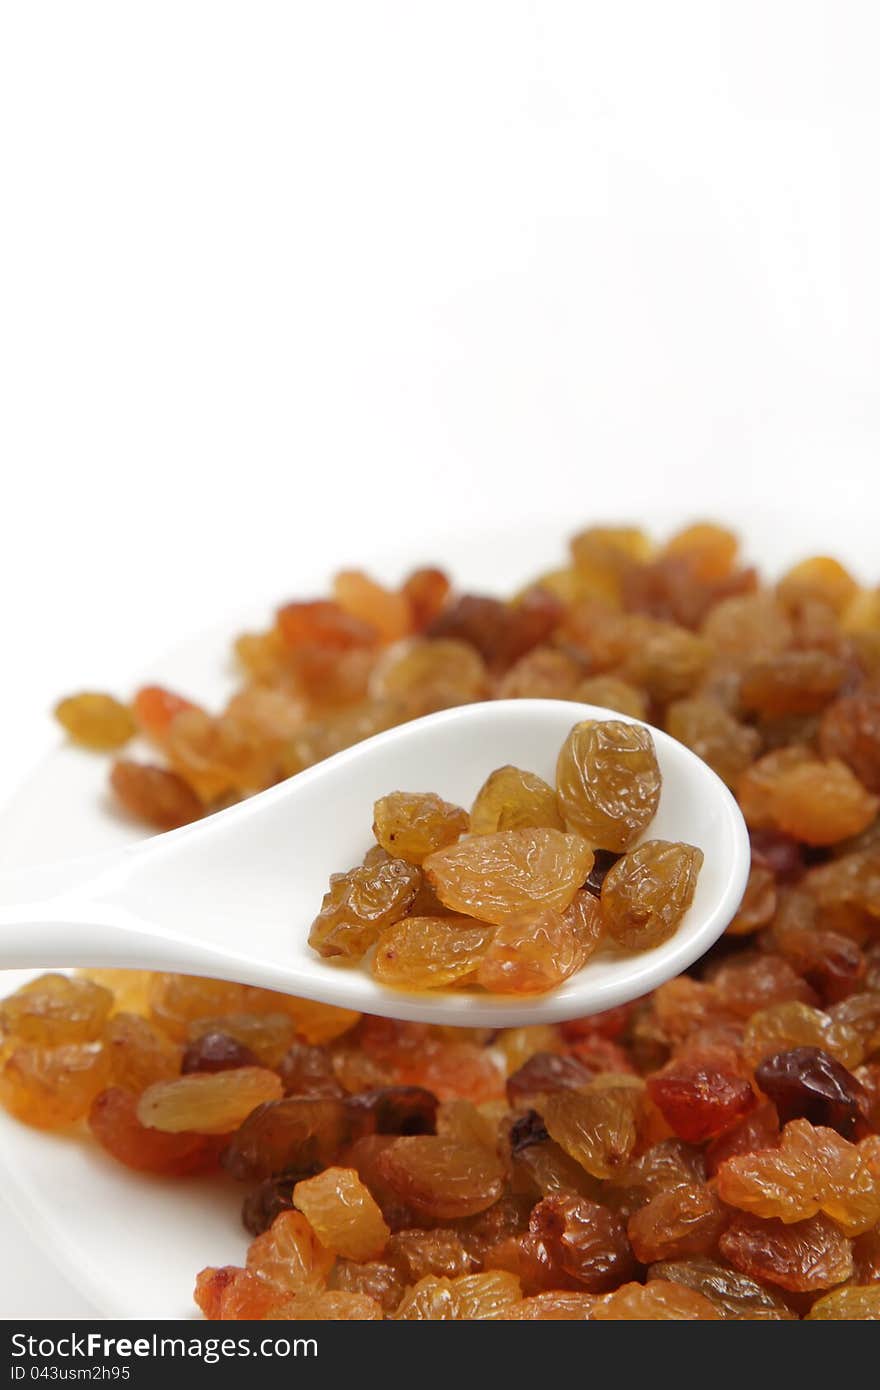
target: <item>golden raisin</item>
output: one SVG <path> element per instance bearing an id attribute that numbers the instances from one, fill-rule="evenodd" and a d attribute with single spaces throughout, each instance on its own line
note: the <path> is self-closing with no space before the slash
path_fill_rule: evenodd
<path id="1" fill-rule="evenodd" d="M 743 1053 L 753 1066 L 766 1057 L 794 1047 L 811 1046 L 824 1049 L 846 1066 L 853 1067 L 862 1059 L 862 1047 L 858 1032 L 844 1019 L 838 1019 L 797 999 L 772 1004 L 768 1008 L 757 1010 L 750 1018 L 743 1041 Z"/>
<path id="2" fill-rule="evenodd" d="M 833 1130 L 798 1118 L 786 1125 L 778 1148 L 736 1156 L 721 1165 L 717 1174 L 718 1192 L 725 1202 L 756 1215 L 789 1223 L 804 1220 L 821 1211 L 834 1220 L 849 1237 L 869 1231 L 880 1219 L 880 1137 L 873 1136 L 852 1145 Z"/>
<path id="3" fill-rule="evenodd" d="M 532 828 L 497 832 L 467 839 L 429 856 L 423 865 L 428 880 L 446 907 L 497 924 L 511 922 L 544 909 L 561 911 L 568 907 L 589 872 L 593 859 L 593 850 L 580 836 L 546 828 Z"/>
<path id="4" fill-rule="evenodd" d="M 703 859 L 703 851 L 691 845 L 661 841 L 647 841 L 625 855 L 610 869 L 603 882 L 600 901 L 603 921 L 610 935 L 621 945 L 632 950 L 648 949 L 663 943 L 675 932 L 692 902 Z"/>
<path id="5" fill-rule="evenodd" d="M 376 940 L 381 930 L 400 919 L 413 902 L 420 882 L 420 870 L 402 859 L 393 859 L 374 866 L 361 866 L 331 877 L 330 887 L 310 931 L 309 943 L 321 956 L 359 959 Z"/>
<path id="6" fill-rule="evenodd" d="M 806 559 L 793 566 L 778 583 L 778 594 L 786 604 L 792 605 L 809 600 L 819 600 L 838 613 L 844 609 L 857 592 L 857 583 L 838 561 L 830 557 L 820 556 Z"/>
<path id="7" fill-rule="evenodd" d="M 667 541 L 665 548 L 667 554 L 685 557 L 695 578 L 702 581 L 722 580 L 733 570 L 739 547 L 737 537 L 730 531 L 714 523 L 699 522 L 680 530 Z"/>
<path id="8" fill-rule="evenodd" d="M 371 679 L 370 692 L 377 697 L 392 698 L 409 702 L 415 712 L 423 713 L 480 699 L 488 693 L 488 676 L 483 659 L 475 649 L 465 642 L 451 639 L 422 637 L 411 639 L 390 649 L 378 664 Z"/>
<path id="9" fill-rule="evenodd" d="M 282 1291 L 247 1270 L 231 1266 L 218 1268 L 208 1267 L 198 1273 L 194 1293 L 194 1301 L 208 1320 L 233 1320 L 264 1319 L 278 1316 L 283 1300 Z"/>
<path id="10" fill-rule="evenodd" d="M 653 699 L 663 703 L 684 697 L 695 689 L 709 661 L 711 649 L 703 638 L 676 624 L 642 618 L 629 621 L 628 650 L 620 672 L 632 684 L 647 691 Z"/>
<path id="11" fill-rule="evenodd" d="M 98 751 L 111 751 L 124 745 L 135 734 L 135 721 L 128 707 L 110 695 L 89 692 L 67 697 L 55 707 L 55 716 L 73 742 L 87 748 Z"/>
<path id="12" fill-rule="evenodd" d="M 672 736 L 690 748 L 700 757 L 731 787 L 756 758 L 760 748 L 760 736 L 757 731 L 738 721 L 716 701 L 700 695 L 677 701 L 670 705 L 667 711 L 665 728 Z"/>
<path id="13" fill-rule="evenodd" d="M 637 1143 L 643 1100 L 640 1088 L 612 1082 L 595 1083 L 584 1091 L 565 1090 L 548 1095 L 542 1104 L 541 1113 L 551 1137 L 589 1173 L 598 1178 L 610 1178 L 630 1159 Z"/>
<path id="14" fill-rule="evenodd" d="M 110 1062 L 106 1049 L 101 1042 L 71 1042 L 49 1047 L 25 1043 L 15 1048 L 0 1069 L 0 1102 L 19 1120 L 39 1128 L 54 1129 L 72 1125 L 86 1115 L 94 1098 L 109 1082 Z"/>
<path id="15" fill-rule="evenodd" d="M 807 1315 L 808 1319 L 817 1320 L 880 1320 L 880 1283 L 862 1286 L 850 1285 L 824 1295 L 815 1301 Z"/>
<path id="16" fill-rule="evenodd" d="M 280 1098 L 282 1091 L 280 1079 L 274 1072 L 258 1067 L 241 1067 L 213 1073 L 193 1073 L 171 1080 L 161 1081 L 150 1086 L 140 1098 L 137 1112 L 139 1121 L 147 1127 L 170 1133 L 185 1131 L 204 1134 L 225 1134 L 234 1131 L 255 1108 L 265 1102 Z"/>
<path id="17" fill-rule="evenodd" d="M 834 758 L 824 762 L 800 748 L 787 748 L 767 755 L 746 772 L 739 782 L 737 791 L 744 814 L 750 825 L 773 827 L 810 845 L 829 845 L 859 834 L 876 818 L 880 801 L 866 790 L 844 763 Z"/>
<path id="18" fill-rule="evenodd" d="M 579 702 L 605 708 L 630 716 L 635 719 L 644 720 L 647 716 L 647 700 L 643 692 L 634 685 L 618 676 L 610 673 L 588 676 L 578 683 L 572 692 L 570 698 Z"/>
<path id="19" fill-rule="evenodd" d="M 706 1253 L 713 1249 L 727 1222 L 723 1206 L 709 1185 L 701 1184 L 676 1187 L 659 1193 L 630 1218 L 627 1229 L 630 1242 L 637 1259 L 644 1263 Z"/>
<path id="20" fill-rule="evenodd" d="M 107 1022 L 103 1036 L 110 1063 L 110 1072 L 113 1084 L 137 1094 L 156 1082 L 170 1079 L 180 1072 L 180 1050 L 146 1019 L 132 1013 L 119 1012 Z"/>
<path id="21" fill-rule="evenodd" d="M 432 793 L 417 793 L 395 792 L 378 799 L 374 807 L 373 832 L 378 842 L 389 854 L 413 864 L 421 864 L 429 854 L 454 842 L 468 830 L 468 815 L 462 808 L 449 803 Z"/>
<path id="22" fill-rule="evenodd" d="M 590 1315 L 593 1320 L 713 1320 L 720 1316 L 713 1304 L 700 1293 L 687 1287 L 660 1279 L 651 1279 L 645 1284 L 629 1283 L 598 1300 Z"/>
<path id="23" fill-rule="evenodd" d="M 286 1211 L 278 1215 L 269 1230 L 255 1239 L 248 1248 L 247 1265 L 249 1271 L 270 1286 L 288 1293 L 307 1295 L 319 1293 L 324 1289 L 334 1261 L 334 1254 L 323 1246 L 305 1215 L 298 1211 Z"/>
<path id="24" fill-rule="evenodd" d="M 499 1270 L 489 1270 L 482 1273 L 465 1275 L 454 1279 L 440 1278 L 428 1275 L 407 1291 L 395 1315 L 399 1320 L 494 1320 L 506 1317 L 508 1310 L 520 1301 L 521 1293 L 519 1282 L 513 1274 Z"/>
<path id="25" fill-rule="evenodd" d="M 190 1025 L 188 1034 L 191 1045 L 205 1037 L 220 1034 L 232 1039 L 252 1054 L 256 1064 L 277 1069 L 298 1031 L 296 1022 L 288 1011 L 266 1013 L 232 1013 L 217 1017 L 196 1018 Z"/>
<path id="26" fill-rule="evenodd" d="M 612 601 L 619 601 L 622 577 L 632 566 L 649 558 L 653 545 L 644 533 L 634 528 L 594 526 L 574 536 L 570 543 L 572 558 L 580 577 L 588 581 L 592 593 Z"/>
<path id="27" fill-rule="evenodd" d="M 845 681 L 848 673 L 845 664 L 838 658 L 822 650 L 794 650 L 759 660 L 747 669 L 740 684 L 740 697 L 743 708 L 768 719 L 791 715 L 806 715 L 819 712 L 833 699 Z"/>
<path id="28" fill-rule="evenodd" d="M 56 973 L 47 973 L 30 981 L 0 1003 L 0 1032 L 17 1041 L 52 1046 L 64 1043 L 77 1043 L 93 1041 L 99 1037 L 114 1000 L 110 990 L 83 976 L 74 977 Z"/>
<path id="29" fill-rule="evenodd" d="M 568 825 L 596 847 L 617 851 L 625 850 L 649 824 L 659 805 L 661 778 L 651 735 L 643 726 L 615 721 L 585 721 L 572 729 L 560 752 L 557 768 L 557 789 L 561 811 Z"/>
<path id="30" fill-rule="evenodd" d="M 583 670 L 583 664 L 570 652 L 549 646 L 537 646 L 521 657 L 498 679 L 494 693 L 498 699 L 519 698 L 539 698 L 572 699 Z"/>
<path id="31" fill-rule="evenodd" d="M 124 969 L 85 968 L 76 972 L 78 977 L 87 979 L 111 991 L 113 998 L 110 1013 L 125 1012 L 143 1014 L 148 1011 L 150 994 L 153 980 L 153 972 Z"/>
<path id="32" fill-rule="evenodd" d="M 485 952 L 495 932 L 495 928 L 466 917 L 449 915 L 441 917 L 411 916 L 403 919 L 384 930 L 378 940 L 372 968 L 374 976 L 384 984 L 403 989 L 426 989 L 443 987 L 472 974 Z"/>
<path id="33" fill-rule="evenodd" d="M 476 980 L 484 989 L 500 993 L 527 994 L 544 992 L 557 986 L 583 966 L 598 944 L 601 927 L 596 901 L 591 894 L 578 894 L 576 899 L 588 900 L 585 907 L 572 905 L 563 913 L 547 908 L 530 917 L 507 922 L 498 927 L 491 942 L 478 963 Z"/>
<path id="34" fill-rule="evenodd" d="M 293 1191 L 293 1199 L 297 1208 L 304 1213 L 321 1244 L 338 1255 L 355 1260 L 366 1260 L 379 1256 L 387 1242 L 390 1232 L 374 1199 L 352 1168 L 330 1167 L 315 1177 L 298 1182 Z"/>
<path id="35" fill-rule="evenodd" d="M 473 834 L 483 835 L 505 830 L 541 827 L 564 830 L 565 826 L 558 808 L 555 790 L 535 774 L 508 765 L 494 770 L 481 788 L 473 804 L 470 815 L 470 829 Z"/>

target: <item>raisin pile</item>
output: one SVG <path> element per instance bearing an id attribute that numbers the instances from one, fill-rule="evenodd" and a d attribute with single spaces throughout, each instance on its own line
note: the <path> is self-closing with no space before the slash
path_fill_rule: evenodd
<path id="1" fill-rule="evenodd" d="M 441 570 L 422 569 L 391 591 L 354 572 L 339 576 L 330 597 L 286 604 L 269 629 L 237 640 L 243 685 L 225 710 L 212 714 L 161 688 L 140 690 L 129 705 L 77 695 L 58 710 L 69 736 L 91 749 L 120 750 L 134 727 L 140 741 L 110 773 L 120 803 L 158 829 L 187 822 L 401 720 L 473 699 L 531 697 L 586 700 L 663 727 L 696 751 L 736 793 L 753 837 L 750 885 L 729 931 L 702 961 L 646 998 L 599 1016 L 495 1032 L 390 1022 L 225 982 L 123 971 L 41 976 L 0 1005 L 0 1101 L 22 1122 L 87 1137 L 128 1168 L 176 1181 L 238 1184 L 246 1233 L 239 1265 L 206 1268 L 196 1277 L 196 1304 L 209 1319 L 880 1319 L 880 598 L 830 558 L 809 558 L 771 585 L 739 563 L 736 539 L 719 526 L 697 524 L 658 547 L 638 530 L 594 526 L 574 538 L 568 562 L 508 601 L 456 593 Z M 558 941 L 560 918 L 580 944 L 608 931 L 600 901 L 614 905 L 615 938 L 625 945 L 635 930 L 660 940 L 696 866 L 676 863 L 667 904 L 644 903 L 635 853 L 662 867 L 667 850 L 644 837 L 657 791 L 647 770 L 623 816 L 611 776 L 597 792 L 574 757 L 559 769 L 559 795 L 525 770 L 499 768 L 480 791 L 469 816 L 426 796 L 375 808 L 376 847 L 332 889 L 320 936 L 329 959 L 381 940 L 375 968 L 393 977 L 402 959 L 422 987 L 451 986 L 476 970 L 491 989 L 546 979 L 546 959 L 531 949 L 491 883 L 467 871 L 472 840 L 540 834 L 550 903 L 542 930 Z M 587 841 L 592 859 L 568 900 L 573 871 L 552 837 Z M 425 951 L 420 919 L 443 920 L 443 952 Z M 618 755 L 593 730 L 595 760 Z"/>
<path id="2" fill-rule="evenodd" d="M 611 720 L 575 724 L 559 753 L 556 789 L 533 774 L 508 765 L 493 772 L 478 793 L 470 814 L 430 793 L 391 792 L 374 804 L 375 843 L 360 866 L 334 876 L 310 935 L 310 945 L 321 956 L 347 964 L 369 956 L 373 976 L 385 985 L 416 991 L 453 985 L 513 994 L 546 993 L 580 969 L 604 943 L 636 951 L 659 945 L 674 933 L 692 901 L 703 856 L 699 849 L 682 843 L 651 841 L 629 848 L 650 823 L 659 803 L 661 777 L 651 733 L 642 726 Z M 611 868 L 596 887 L 594 847 L 610 856 Z"/>

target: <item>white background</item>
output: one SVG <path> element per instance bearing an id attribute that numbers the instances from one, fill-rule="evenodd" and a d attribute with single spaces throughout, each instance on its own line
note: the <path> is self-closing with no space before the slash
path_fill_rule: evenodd
<path id="1" fill-rule="evenodd" d="M 756 538 L 782 527 L 790 551 L 841 543 L 855 521 L 854 561 L 875 580 L 880 304 L 878 10 L 871 0 L 773 0 L 559 3 L 548 0 L 261 3 L 7 0 L 0 13 L 0 589 L 3 619 L 0 796 L 22 777 L 54 735 L 45 711 L 60 690 L 123 686 L 151 654 L 256 599 L 286 596 L 292 578 L 387 549 L 420 558 L 420 537 L 549 519 L 747 511 Z M 35 1253 L 14 1215 L 1 1215 L 3 1315 L 84 1316 L 83 1299 Z"/>

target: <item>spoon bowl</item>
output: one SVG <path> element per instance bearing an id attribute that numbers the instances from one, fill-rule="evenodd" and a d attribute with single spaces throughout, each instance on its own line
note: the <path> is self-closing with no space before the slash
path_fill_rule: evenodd
<path id="1" fill-rule="evenodd" d="M 748 834 L 736 802 L 722 782 L 694 753 L 661 731 L 651 728 L 663 779 L 659 810 L 643 838 L 681 840 L 703 849 L 704 861 L 693 903 L 670 941 L 636 954 L 605 947 L 578 973 L 546 996 L 524 997 L 457 990 L 408 993 L 382 986 L 364 968 L 329 964 L 308 947 L 308 929 L 320 906 L 330 874 L 359 863 L 369 845 L 373 802 L 391 790 L 434 791 L 447 800 L 468 806 L 490 771 L 509 762 L 554 782 L 557 754 L 573 724 L 587 718 L 637 721 L 603 708 L 557 700 L 508 700 L 462 706 L 407 723 L 356 745 L 263 793 L 191 825 L 108 854 L 0 875 L 0 968 L 58 965 L 152 969 L 230 979 L 372 1014 L 451 1025 L 503 1027 L 556 1021 L 602 1011 L 647 993 L 701 956 L 723 932 L 743 898 L 750 862 Z"/>

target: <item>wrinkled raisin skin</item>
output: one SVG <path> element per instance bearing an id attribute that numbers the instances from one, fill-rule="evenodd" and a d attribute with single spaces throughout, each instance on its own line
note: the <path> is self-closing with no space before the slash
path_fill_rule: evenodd
<path id="1" fill-rule="evenodd" d="M 620 852 L 626 850 L 651 821 L 659 805 L 661 778 L 652 737 L 644 727 L 619 721 L 586 721 L 575 726 L 564 743 L 557 764 L 557 791 L 561 810 L 567 824 L 597 848 Z"/>
<path id="2" fill-rule="evenodd" d="M 864 1090 L 854 1076 L 833 1056 L 818 1047 L 800 1047 L 768 1056 L 755 1068 L 755 1080 L 760 1088 L 774 1104 L 783 1124 L 794 1118 L 804 1117 L 813 1124 L 833 1128 L 845 1138 L 854 1136 L 860 1116 Z"/>
<path id="3" fill-rule="evenodd" d="M 680 1138 L 693 1143 L 700 1143 L 718 1134 L 750 1111 L 756 1102 L 749 1081 L 739 1073 L 731 1061 L 710 1055 L 705 1058 L 673 1060 L 665 1068 L 648 1079 L 648 1092 L 670 1126 Z"/>
<path id="4" fill-rule="evenodd" d="M 528 914 L 547 909 L 560 912 L 569 906 L 590 870 L 593 860 L 592 848 L 578 836 L 547 828 L 530 828 L 474 837 L 428 856 L 424 865 L 426 876 L 443 903 L 451 909 L 497 925 L 520 923 Z"/>
<path id="5" fill-rule="evenodd" d="M 699 848 L 682 843 L 649 840 L 623 856 L 608 872 L 603 882 L 600 899 L 603 920 L 610 934 L 618 944 L 632 950 L 650 949 L 663 943 L 674 934 L 692 902 L 703 861 L 703 853 Z"/>
<path id="6" fill-rule="evenodd" d="M 599 1293 L 613 1288 L 635 1275 L 636 1265 L 624 1223 L 604 1206 L 576 1196 L 556 1196 L 542 1201 L 533 1209 L 530 1219 L 530 1233 L 546 1247 L 551 1262 L 562 1274 L 590 1292 Z"/>
<path id="7" fill-rule="evenodd" d="M 766 1281 L 794 1293 L 826 1290 L 849 1279 L 852 1271 L 851 1244 L 827 1218 L 819 1216 L 787 1226 L 777 1219 L 763 1220 L 742 1214 L 720 1238 L 720 1251 L 736 1269 L 754 1279 Z"/>

